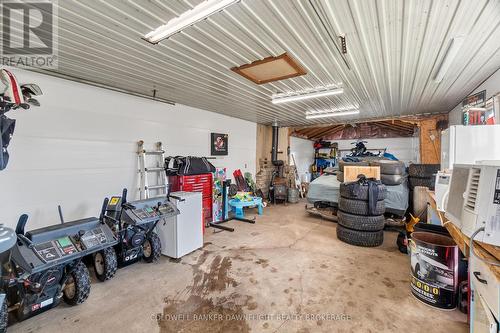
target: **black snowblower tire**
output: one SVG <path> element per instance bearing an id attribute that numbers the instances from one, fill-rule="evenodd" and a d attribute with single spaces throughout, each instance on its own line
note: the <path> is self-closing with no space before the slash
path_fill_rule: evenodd
<path id="1" fill-rule="evenodd" d="M 408 172 L 410 177 L 425 178 L 430 178 L 440 170 L 440 164 L 411 164 L 410 163 Z"/>
<path id="2" fill-rule="evenodd" d="M 385 224 L 385 218 L 383 215 L 375 216 L 362 216 L 346 213 L 338 210 L 337 214 L 338 220 L 338 224 L 350 229 L 354 230 L 363 231 L 379 231 L 383 229 Z"/>
<path id="3" fill-rule="evenodd" d="M 69 274 L 65 287 L 63 291 L 63 297 L 65 302 L 70 305 L 77 305 L 83 303 L 89 296 L 91 287 L 90 276 L 89 272 L 86 266 L 81 261 Z"/>
<path id="4" fill-rule="evenodd" d="M 399 161 L 387 160 L 377 160 L 379 161 L 374 161 L 370 162 L 371 167 L 372 166 L 379 166 L 380 168 L 380 172 L 381 174 L 392 175 L 401 175 L 405 174 L 405 166 L 404 162 Z"/>
<path id="5" fill-rule="evenodd" d="M 402 184 L 404 182 L 405 176 L 400 175 L 388 174 L 381 174 L 381 181 L 384 185 L 393 186 Z"/>
<path id="6" fill-rule="evenodd" d="M 336 229 L 338 239 L 346 243 L 357 246 L 368 247 L 374 247 L 382 245 L 383 243 L 384 234 L 382 230 L 378 231 L 359 231 L 346 228 L 338 224 Z"/>
<path id="7" fill-rule="evenodd" d="M 369 216 L 369 206 L 367 201 L 355 200 L 340 197 L 339 200 L 339 210 L 351 214 L 365 216 Z M 377 201 L 376 205 L 375 210 L 371 216 L 376 216 L 385 214 L 385 205 L 384 201 Z"/>
<path id="8" fill-rule="evenodd" d="M 143 257 L 144 261 L 150 263 L 159 259 L 161 255 L 161 242 L 159 237 L 156 232 L 152 232 L 143 245 Z M 150 247 L 149 249 L 146 247 Z"/>
<path id="9" fill-rule="evenodd" d="M 98 280 L 103 282 L 112 278 L 115 274 L 117 270 L 117 258 L 116 253 L 113 247 L 110 247 L 105 249 L 94 254 L 93 259 L 93 263 L 95 274 Z"/>
<path id="10" fill-rule="evenodd" d="M 359 200 L 364 200 L 364 201 L 368 200 L 368 185 L 360 185 L 355 196 L 353 193 L 353 188 L 357 182 L 349 182 L 347 183 L 342 183 L 340 186 L 340 196 L 348 199 Z M 386 188 L 383 184 L 379 184 L 378 187 L 379 191 L 378 192 L 378 197 L 377 201 L 386 199 Z"/>
<path id="11" fill-rule="evenodd" d="M 343 172 L 344 170 L 344 166 L 369 166 L 369 164 L 367 161 L 353 162 L 346 162 L 342 160 L 340 161 L 339 162 L 339 170 Z"/>

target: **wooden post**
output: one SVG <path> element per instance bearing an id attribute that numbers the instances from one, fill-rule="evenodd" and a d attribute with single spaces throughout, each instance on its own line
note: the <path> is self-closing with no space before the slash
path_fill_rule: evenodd
<path id="1" fill-rule="evenodd" d="M 447 119 L 446 115 L 442 116 L 434 117 L 431 118 L 420 120 L 418 125 L 420 130 L 419 134 L 420 152 L 420 163 L 425 164 L 440 164 L 441 148 L 441 132 L 436 129 L 436 125 L 438 121 Z"/>

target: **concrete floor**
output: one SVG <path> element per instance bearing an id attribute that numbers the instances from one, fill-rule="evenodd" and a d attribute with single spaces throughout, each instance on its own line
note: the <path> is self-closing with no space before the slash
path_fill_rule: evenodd
<path id="1" fill-rule="evenodd" d="M 411 295 L 409 285 L 409 258 L 398 251 L 395 244 L 396 232 L 386 232 L 383 246 L 376 248 L 353 247 L 336 239 L 335 223 L 308 216 L 302 204 L 266 208 L 263 216 L 259 216 L 255 225 L 238 222 L 230 222 L 237 230 L 233 233 L 226 232 L 214 233 L 207 230 L 204 248 L 184 257 L 178 262 L 163 258 L 156 264 L 139 263 L 119 270 L 115 278 L 105 283 L 93 282 L 90 298 L 82 305 L 71 307 L 62 304 L 57 308 L 10 327 L 9 332 L 85 332 L 91 331 L 140 332 L 381 332 L 467 332 L 466 317 L 457 311 L 441 311 L 422 304 Z"/>

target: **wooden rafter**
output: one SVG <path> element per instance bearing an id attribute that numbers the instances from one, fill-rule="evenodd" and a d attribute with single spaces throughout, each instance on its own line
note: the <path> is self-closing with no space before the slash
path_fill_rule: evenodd
<path id="1" fill-rule="evenodd" d="M 296 128 L 292 131 L 292 135 L 313 140 L 330 137 L 336 134 L 346 127 L 350 125 L 352 126 L 364 124 L 371 124 L 377 127 L 381 131 L 391 131 L 391 133 L 402 136 L 410 136 L 414 134 L 416 128 L 423 119 L 420 117 L 410 117 L 406 118 L 375 120 L 365 121 L 352 124 L 329 124 L 323 125 L 302 127 Z M 430 117 L 434 119 L 438 117 Z"/>
<path id="2" fill-rule="evenodd" d="M 414 129 L 412 128 L 406 128 L 398 126 L 391 125 L 383 122 L 378 122 L 380 123 L 375 123 L 373 124 L 382 128 L 387 129 L 401 133 L 409 133 L 407 134 L 413 133 Z"/>
<path id="3" fill-rule="evenodd" d="M 326 134 L 325 133 L 325 137 L 331 136 L 339 132 L 345 128 L 347 126 L 345 125 L 340 125 L 336 127 Z"/>
<path id="4" fill-rule="evenodd" d="M 320 132 L 319 132 L 314 135 L 314 138 L 318 138 L 318 139 L 322 137 L 323 136 L 327 135 L 330 131 L 334 130 L 334 129 L 339 126 L 332 126 L 325 129 L 324 127 Z"/>
<path id="5" fill-rule="evenodd" d="M 406 124 L 399 121 L 395 121 L 397 122 L 382 122 L 376 123 L 374 124 L 379 124 L 381 123 L 389 125 L 390 127 L 399 128 L 405 130 L 412 130 L 416 127 L 415 126 L 414 124 Z"/>

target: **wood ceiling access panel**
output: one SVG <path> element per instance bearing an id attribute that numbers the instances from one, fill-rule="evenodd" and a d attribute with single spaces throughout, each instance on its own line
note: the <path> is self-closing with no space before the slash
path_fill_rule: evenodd
<path id="1" fill-rule="evenodd" d="M 305 70 L 286 53 L 285 53 L 277 57 L 270 57 L 237 67 L 230 68 L 231 70 L 259 85 L 267 83 L 286 79 L 307 74 Z"/>

